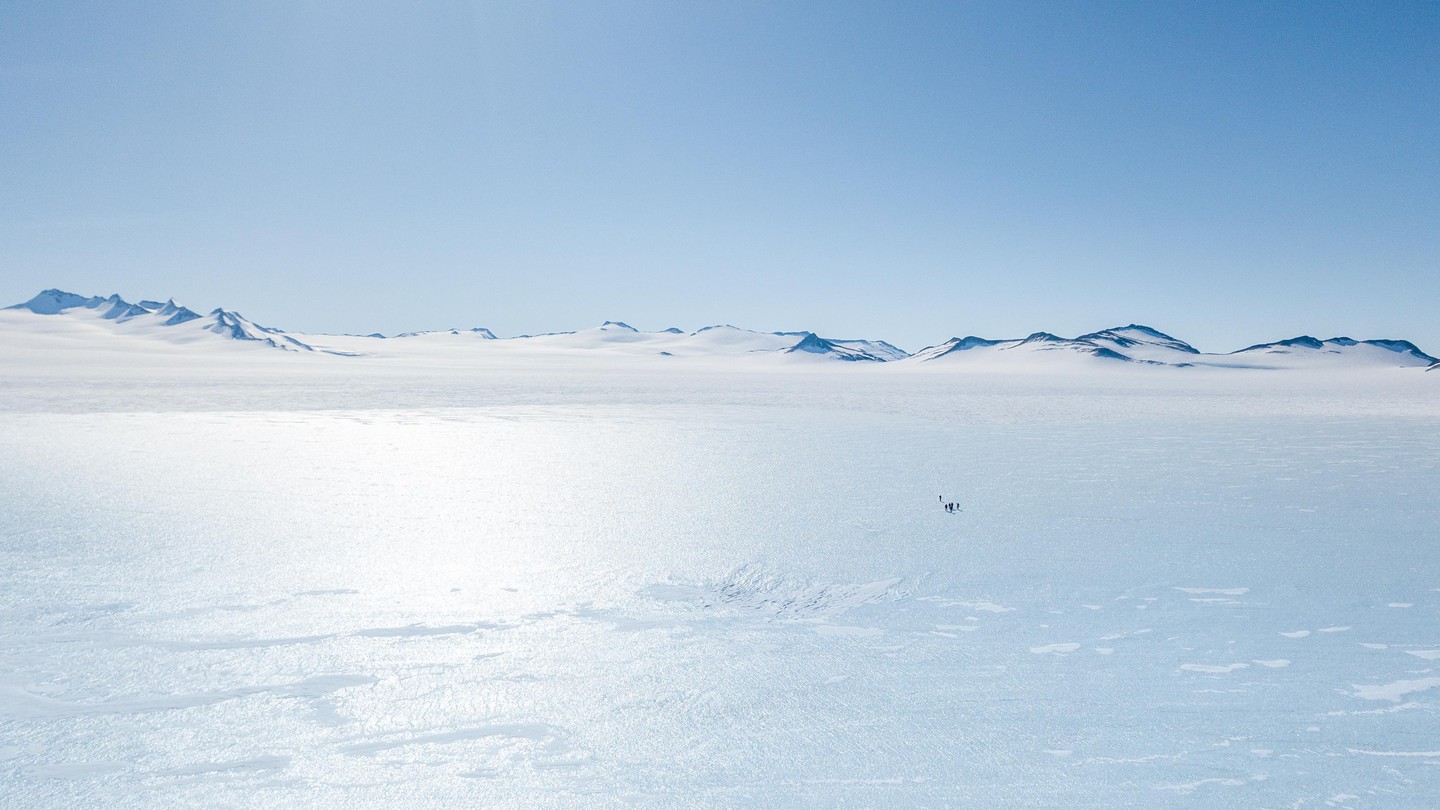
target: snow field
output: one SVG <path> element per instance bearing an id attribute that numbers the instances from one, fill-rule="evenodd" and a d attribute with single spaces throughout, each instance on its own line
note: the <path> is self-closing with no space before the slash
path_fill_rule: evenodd
<path id="1" fill-rule="evenodd" d="M 301 375 L 223 367 L 174 377 L 36 378 L 0 391 L 0 606 L 0 806 L 837 806 L 1431 806 L 1440 794 L 1436 726 L 1440 447 L 1433 393 L 1413 382 L 1157 382 L 809 375 L 654 375 L 647 372 Z M 961 502 L 965 513 L 943 513 L 936 495 Z"/>

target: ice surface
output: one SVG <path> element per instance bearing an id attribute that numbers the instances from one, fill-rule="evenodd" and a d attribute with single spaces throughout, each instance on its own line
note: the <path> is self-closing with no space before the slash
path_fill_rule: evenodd
<path id="1" fill-rule="evenodd" d="M 674 369 L 529 357 L 466 366 L 448 346 L 486 341 L 447 334 L 370 342 L 436 347 L 359 359 L 214 347 L 97 344 L 72 329 L 43 345 L 6 342 L 0 368 L 0 807 L 118 807 L 642 806 L 1147 807 L 1434 806 L 1439 798 L 1440 498 L 1438 375 L 1404 371 L 1269 375 L 1200 368 L 1198 375 L 976 376 L 899 372 L 879 362 Z"/>

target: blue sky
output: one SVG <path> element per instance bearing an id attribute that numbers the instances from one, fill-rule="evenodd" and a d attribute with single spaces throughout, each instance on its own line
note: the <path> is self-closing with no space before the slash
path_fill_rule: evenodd
<path id="1" fill-rule="evenodd" d="M 1139 320 L 1217 352 L 1297 334 L 1406 337 L 1440 351 L 1435 289 L 1440 257 L 1440 3 L 843 3 L 374 3 L 349 2 L 117 3 L 3 2 L 0 15 L 0 301 L 22 301 L 44 286 L 235 308 L 263 323 L 296 330 L 365 332 L 484 325 L 503 335 L 584 327 L 612 318 L 650 329 L 718 323 L 888 339 L 912 350 L 961 334 L 1008 338 L 1043 329 L 1067 335 Z"/>

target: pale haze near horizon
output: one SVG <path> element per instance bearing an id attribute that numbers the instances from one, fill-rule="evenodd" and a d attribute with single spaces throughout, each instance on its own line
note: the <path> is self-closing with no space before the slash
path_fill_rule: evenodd
<path id="1" fill-rule="evenodd" d="M 234 308 L 267 325 L 318 333 L 486 326 L 503 335 L 579 328 L 615 318 L 645 329 L 723 324 L 889 340 L 911 351 L 965 333 L 1003 339 L 1042 329 L 1069 335 L 1138 320 L 1214 352 L 1296 335 L 1408 338 L 1434 353 L 1440 346 L 1430 289 L 1439 267 L 1440 5 L 1101 4 L 477 4 L 277 3 L 112 5 L 8 3 L 0 31 L 0 173 L 0 305 L 23 301 L 43 287 Z"/>

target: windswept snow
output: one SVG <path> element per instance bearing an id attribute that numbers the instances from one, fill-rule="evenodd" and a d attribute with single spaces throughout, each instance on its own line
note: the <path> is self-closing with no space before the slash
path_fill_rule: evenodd
<path id="1" fill-rule="evenodd" d="M 395 338 L 294 339 L 367 357 L 288 351 L 206 330 L 207 316 L 159 326 L 166 302 L 54 301 L 0 313 L 0 597 L 0 807 L 742 806 L 1019 807 L 1310 806 L 1343 794 L 1384 806 L 1429 807 L 1440 790 L 1431 741 L 1440 704 L 1437 651 L 1440 413 L 1432 375 L 1355 369 L 1345 374 L 1259 374 L 1238 369 L 1049 376 L 932 374 L 919 361 L 845 362 L 784 353 L 811 336 L 721 328 L 649 333 L 616 322 L 564 335 L 499 340 L 461 329 Z M 1150 334 L 1115 330 L 1111 351 L 1124 339 L 1193 356 Z M 1073 354 L 1103 368 L 1158 368 Z M 937 495 L 964 503 L 964 513 L 944 513 Z"/>

